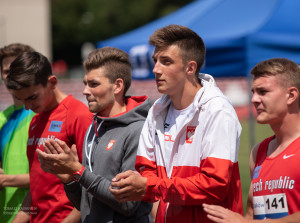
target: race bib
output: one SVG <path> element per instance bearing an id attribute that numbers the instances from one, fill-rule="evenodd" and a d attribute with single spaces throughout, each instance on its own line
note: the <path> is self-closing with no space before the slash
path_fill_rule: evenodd
<path id="1" fill-rule="evenodd" d="M 282 193 L 278 194 L 269 195 L 261 196 L 254 196 L 253 199 L 254 219 L 265 219 L 267 218 L 272 219 L 276 219 L 281 218 L 288 215 L 288 207 L 285 193 Z"/>

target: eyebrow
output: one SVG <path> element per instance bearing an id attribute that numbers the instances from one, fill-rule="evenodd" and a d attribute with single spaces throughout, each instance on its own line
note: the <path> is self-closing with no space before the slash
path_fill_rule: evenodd
<path id="1" fill-rule="evenodd" d="M 32 95 L 31 95 L 28 97 L 24 99 L 23 100 L 29 100 L 33 97 L 37 95 L 34 94 Z M 19 100 L 22 100 L 22 99 L 19 98 L 14 95 L 15 98 Z"/>
<path id="2" fill-rule="evenodd" d="M 4 73 L 2 74 L 7 73 L 9 72 L 9 69 L 2 69 L 1 73 Z"/>
<path id="3" fill-rule="evenodd" d="M 171 59 L 169 58 L 171 57 L 162 55 L 158 56 L 158 57 L 153 55 L 152 58 L 153 60 L 158 58 L 163 59 Z"/>
<path id="4" fill-rule="evenodd" d="M 253 88 L 252 86 L 251 91 L 253 92 L 255 88 L 256 92 L 258 90 L 267 89 L 264 87 L 257 87 Z"/>

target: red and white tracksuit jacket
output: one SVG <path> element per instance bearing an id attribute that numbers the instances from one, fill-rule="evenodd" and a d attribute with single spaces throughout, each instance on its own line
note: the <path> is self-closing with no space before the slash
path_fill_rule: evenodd
<path id="1" fill-rule="evenodd" d="M 201 81 L 202 87 L 198 92 L 193 102 L 194 109 L 187 115 L 185 125 L 179 132 L 175 139 L 170 162 L 169 172 L 167 172 L 165 167 L 164 134 L 164 122 L 171 100 L 167 95 L 164 95 L 154 103 L 149 112 L 141 134 L 135 167 L 140 172 L 143 177 L 147 177 L 147 186 L 144 201 L 152 202 L 160 200 L 160 204 L 157 213 L 156 222 L 170 222 L 174 223 L 178 222 L 183 223 L 190 222 L 194 223 L 199 222 L 210 222 L 202 208 L 203 203 L 220 205 L 243 215 L 243 210 L 241 186 L 238 164 L 238 152 L 241 127 L 236 114 L 230 102 L 221 92 L 216 86 L 214 80 L 210 75 L 204 74 L 198 74 Z"/>

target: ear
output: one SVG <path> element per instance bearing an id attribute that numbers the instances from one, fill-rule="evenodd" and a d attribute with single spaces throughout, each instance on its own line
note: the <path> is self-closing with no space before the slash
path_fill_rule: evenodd
<path id="1" fill-rule="evenodd" d="M 49 85 L 51 89 L 55 89 L 58 83 L 57 77 L 55 75 L 51 75 L 48 79 L 48 85 Z"/>
<path id="2" fill-rule="evenodd" d="M 124 87 L 124 83 L 123 79 L 119 78 L 115 81 L 113 88 L 114 88 L 113 90 L 115 95 L 118 94 L 122 93 L 123 95 Z"/>
<path id="3" fill-rule="evenodd" d="M 290 105 L 294 103 L 295 101 L 298 105 L 299 97 L 299 92 L 297 88 L 295 87 L 291 87 L 287 89 L 288 97 L 287 104 Z"/>
<path id="4" fill-rule="evenodd" d="M 196 61 L 189 61 L 186 67 L 186 71 L 189 76 L 195 76 L 196 68 L 197 70 L 197 65 Z"/>

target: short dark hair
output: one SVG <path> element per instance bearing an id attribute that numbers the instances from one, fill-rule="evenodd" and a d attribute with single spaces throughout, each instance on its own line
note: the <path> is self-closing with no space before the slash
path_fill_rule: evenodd
<path id="1" fill-rule="evenodd" d="M 158 29 L 151 35 L 149 39 L 149 43 L 154 46 L 156 51 L 164 49 L 172 45 L 175 45 L 179 47 L 183 62 L 185 65 L 190 61 L 194 61 L 197 63 L 196 76 L 197 76 L 204 62 L 205 58 L 206 50 L 205 45 L 202 39 L 199 35 L 189 28 L 184 26 L 171 24 L 162 28 Z"/>
<path id="2" fill-rule="evenodd" d="M 5 58 L 10 57 L 16 57 L 25 52 L 32 52 L 35 50 L 30 46 L 25 44 L 17 43 L 13 43 L 11 44 L 10 44 L 1 48 L 0 51 L 0 71 L 3 72 L 3 65 L 2 63 Z"/>
<path id="3" fill-rule="evenodd" d="M 35 85 L 41 84 L 45 87 L 47 85 L 48 79 L 52 74 L 52 70 L 51 65 L 49 61 L 45 56 L 38 52 L 25 52 L 16 58 L 11 64 L 9 73 L 7 77 L 7 89 L 17 90 Z"/>
<path id="4" fill-rule="evenodd" d="M 119 78 L 123 79 L 124 85 L 124 97 L 131 84 L 132 75 L 131 66 L 129 55 L 125 52 L 117 48 L 111 47 L 105 47 L 93 50 L 84 61 L 83 66 L 88 73 L 89 71 L 103 67 L 105 68 L 106 72 L 105 76 L 109 79 L 112 84 Z"/>

